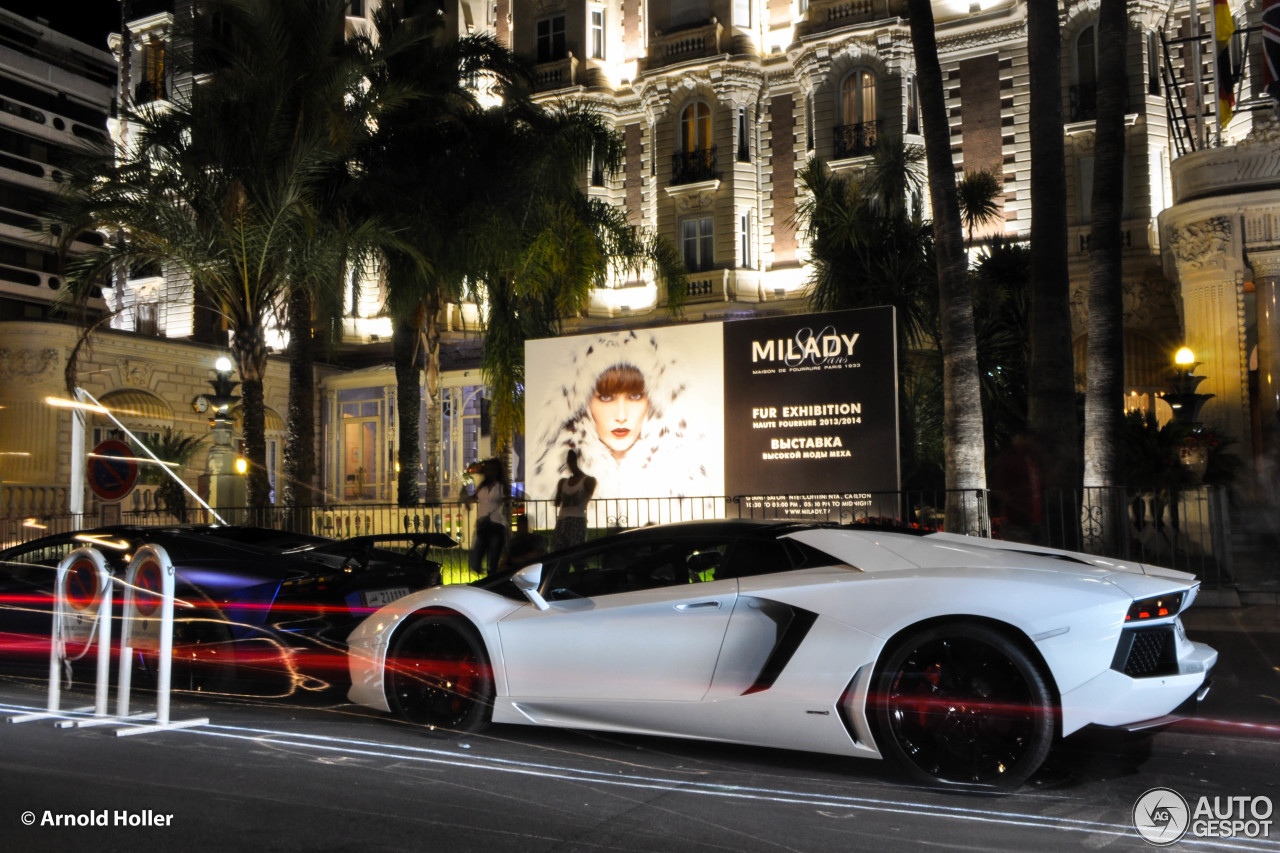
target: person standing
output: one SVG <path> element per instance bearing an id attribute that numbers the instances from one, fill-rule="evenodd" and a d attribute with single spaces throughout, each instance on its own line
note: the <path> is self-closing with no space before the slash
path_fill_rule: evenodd
<path id="1" fill-rule="evenodd" d="M 558 509 L 556 525 L 553 534 L 552 548 L 557 551 L 584 542 L 586 538 L 586 507 L 593 495 L 596 487 L 596 479 L 586 475 L 579 468 L 576 450 L 570 449 L 565 460 L 571 476 L 559 480 L 555 497 L 555 504 Z"/>
<path id="2" fill-rule="evenodd" d="M 472 574 L 481 575 L 498 569 L 500 559 L 510 534 L 507 504 L 510 493 L 510 486 L 503 466 L 498 459 L 489 459 L 482 463 L 479 473 L 482 479 L 473 494 L 463 497 L 464 504 L 476 503 L 477 509 L 474 539 L 469 556 L 469 566 Z"/>

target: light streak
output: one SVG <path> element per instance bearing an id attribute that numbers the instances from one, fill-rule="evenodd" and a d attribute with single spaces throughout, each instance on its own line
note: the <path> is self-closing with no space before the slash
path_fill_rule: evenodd
<path id="1" fill-rule="evenodd" d="M 108 414 L 111 412 L 106 407 L 99 405 L 89 404 L 63 398 L 48 396 L 43 401 L 48 405 L 60 408 L 66 408 L 79 409 L 100 414 Z"/>

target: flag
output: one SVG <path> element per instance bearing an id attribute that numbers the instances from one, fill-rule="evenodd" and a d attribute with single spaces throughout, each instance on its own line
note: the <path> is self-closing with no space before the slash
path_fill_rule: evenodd
<path id="1" fill-rule="evenodd" d="M 1231 42 L 1235 29 L 1235 22 L 1227 0 L 1213 0 L 1213 28 L 1216 60 L 1215 67 L 1215 75 L 1218 98 L 1218 114 L 1221 127 L 1225 127 L 1231 119 L 1235 103 L 1231 56 Z"/>
<path id="2" fill-rule="evenodd" d="M 1263 62 L 1264 66 L 1263 89 L 1280 104 L 1280 0 L 1265 0 L 1262 15 Z"/>

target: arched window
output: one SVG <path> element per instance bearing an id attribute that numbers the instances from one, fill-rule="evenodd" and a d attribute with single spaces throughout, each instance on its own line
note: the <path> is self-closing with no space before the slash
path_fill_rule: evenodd
<path id="1" fill-rule="evenodd" d="M 877 82 L 875 74 L 870 69 L 858 68 L 845 76 L 840 85 L 839 121 L 835 131 L 835 159 L 867 155 L 875 143 L 878 133 L 877 110 Z"/>
<path id="2" fill-rule="evenodd" d="M 683 184 L 711 180 L 716 177 L 715 147 L 712 143 L 712 131 L 711 108 L 706 102 L 694 101 L 681 111 L 679 148 L 673 157 L 672 184 Z"/>
<path id="3" fill-rule="evenodd" d="M 1074 83 L 1069 90 L 1069 109 L 1070 121 L 1086 121 L 1096 119 L 1097 60 L 1096 27 L 1090 24 L 1080 32 L 1076 39 L 1073 71 Z"/>

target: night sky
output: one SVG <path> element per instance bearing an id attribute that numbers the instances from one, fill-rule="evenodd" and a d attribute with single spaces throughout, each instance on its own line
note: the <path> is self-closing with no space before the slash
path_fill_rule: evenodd
<path id="1" fill-rule="evenodd" d="M 106 51 L 108 34 L 119 31 L 121 9 L 119 0 L 0 0 L 0 7 L 29 19 L 45 18 L 51 28 L 84 42 L 92 47 Z"/>

